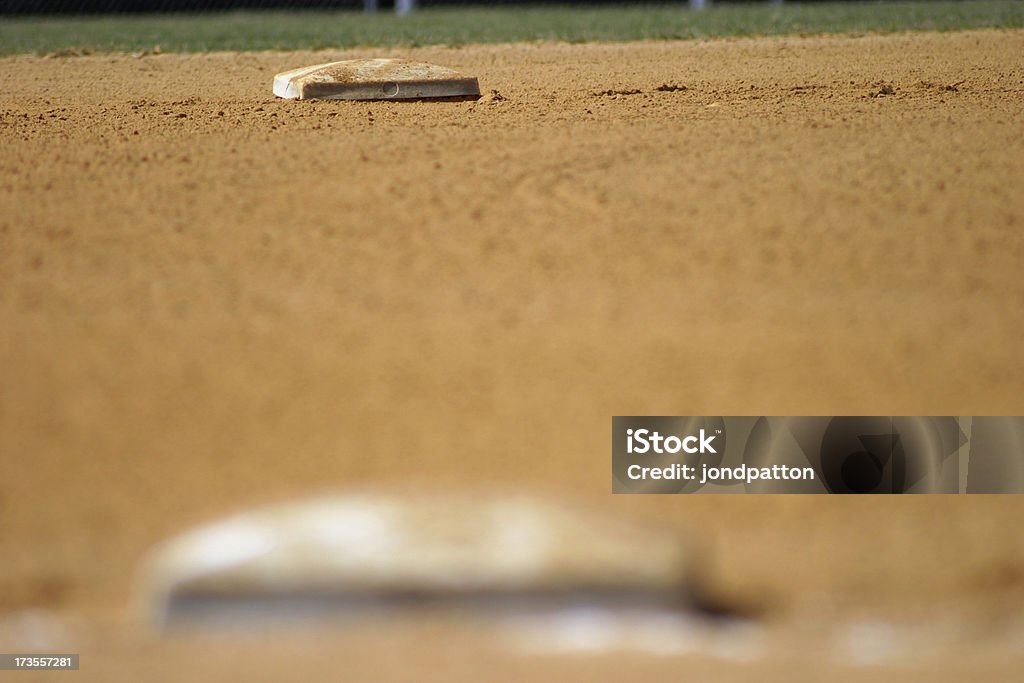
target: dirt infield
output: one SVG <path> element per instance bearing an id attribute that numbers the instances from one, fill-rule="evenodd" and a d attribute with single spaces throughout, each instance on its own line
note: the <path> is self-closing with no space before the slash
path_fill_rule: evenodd
<path id="1" fill-rule="evenodd" d="M 704 547 L 715 592 L 778 618 L 792 657 L 763 670 L 784 680 L 820 678 L 832 659 L 803 659 L 795 643 L 818 632 L 794 616 L 825 607 L 846 615 L 971 615 L 949 643 L 994 642 L 992 650 L 958 645 L 891 670 L 929 680 L 970 670 L 1006 675 L 1024 654 L 1024 540 L 1019 497 L 611 497 L 609 417 L 618 414 L 1023 414 L 1024 388 L 1024 31 L 966 33 L 626 44 L 481 46 L 387 51 L 384 55 L 433 61 L 476 75 L 487 95 L 479 102 L 348 103 L 276 101 L 269 88 L 275 72 L 369 52 L 57 57 L 0 59 L 0 361 L 0 650 L 17 638 L 25 619 L 66 619 L 73 635 L 44 642 L 85 652 L 104 679 L 158 678 L 170 657 L 186 657 L 189 676 L 224 676 L 235 665 L 223 648 L 132 640 L 126 616 L 135 568 L 153 542 L 217 515 L 250 505 L 354 485 L 521 487 L 570 496 L 694 536 Z M 289 669 L 285 654 L 323 667 L 332 650 L 292 643 L 261 672 L 269 680 Z M 704 677 L 751 679 L 743 657 L 720 665 L 697 652 L 688 666 Z M 680 664 L 644 661 L 590 670 L 611 679 L 639 671 L 668 678 Z M 560 678 L 569 664 L 529 662 L 507 675 Z M 447 652 L 448 680 L 479 678 L 456 650 Z M 113 664 L 135 652 L 131 677 Z M 353 670 L 381 674 L 366 654 Z"/>

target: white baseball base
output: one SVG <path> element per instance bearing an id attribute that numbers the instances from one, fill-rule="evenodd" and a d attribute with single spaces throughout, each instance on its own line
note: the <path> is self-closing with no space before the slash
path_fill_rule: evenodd
<path id="1" fill-rule="evenodd" d="M 363 100 L 467 98 L 480 97 L 478 80 L 448 68 L 425 63 L 406 60 L 379 59 L 349 60 L 306 67 L 278 74 L 274 77 L 273 91 L 276 96 L 287 99 L 330 99 Z"/>

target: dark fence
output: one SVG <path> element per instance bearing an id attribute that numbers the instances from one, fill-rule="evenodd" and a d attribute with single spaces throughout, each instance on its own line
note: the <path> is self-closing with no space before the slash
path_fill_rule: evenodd
<path id="1" fill-rule="evenodd" d="M 81 14 L 222 11 L 254 9 L 359 9 L 364 7 L 364 0 L 0 0 L 0 14 Z M 560 4 L 575 5 L 607 5 L 652 4 L 652 0 L 570 0 L 562 2 L 544 3 L 533 0 L 417 0 L 418 7 L 464 5 Z M 377 0 L 381 10 L 394 6 L 394 0 Z M 686 4 L 688 0 L 663 0 L 664 4 L 673 3 Z M 768 0 L 727 0 L 731 2 L 765 2 Z"/>

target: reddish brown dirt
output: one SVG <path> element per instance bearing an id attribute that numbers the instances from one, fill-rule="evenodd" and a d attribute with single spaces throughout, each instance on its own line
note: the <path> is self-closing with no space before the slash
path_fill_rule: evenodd
<path id="1" fill-rule="evenodd" d="M 249 505 L 354 485 L 526 487 L 597 503 L 616 513 L 691 534 L 703 544 L 712 589 L 728 599 L 765 608 L 789 659 L 723 663 L 698 653 L 683 661 L 523 660 L 507 671 L 520 679 L 588 674 L 619 680 L 638 671 L 669 678 L 684 667 L 703 678 L 778 676 L 783 680 L 861 674 L 796 646 L 820 635 L 821 615 L 960 616 L 979 630 L 886 671 L 905 680 L 1011 675 L 1021 656 L 1024 577 L 1023 501 L 1017 497 L 611 497 L 609 421 L 614 414 L 1024 414 L 1024 192 L 1024 31 L 968 33 L 625 44 L 476 46 L 373 53 L 441 63 L 478 76 L 487 96 L 477 103 L 285 102 L 271 97 L 271 77 L 279 71 L 368 52 L 4 58 L 0 64 L 0 333 L 0 650 L 21 645 L 27 609 L 44 608 L 73 635 L 42 642 L 86 653 L 97 678 L 224 677 L 238 653 L 260 653 L 245 675 L 278 678 L 297 660 L 320 672 L 337 656 L 332 646 L 297 641 L 275 653 L 185 640 L 163 645 L 134 633 L 127 610 L 135 569 L 154 542 L 202 521 Z M 480 662 L 461 658 L 466 641 L 450 637 L 418 662 L 450 667 L 443 679 L 479 679 Z M 378 669 L 386 638 L 347 652 L 353 673 L 409 676 L 397 661 Z M 393 641 L 414 660 L 419 635 Z"/>

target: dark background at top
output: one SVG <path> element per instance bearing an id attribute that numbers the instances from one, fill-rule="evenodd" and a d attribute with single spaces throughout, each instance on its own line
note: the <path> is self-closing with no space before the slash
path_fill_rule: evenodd
<path id="1" fill-rule="evenodd" d="M 313 9 L 353 9 L 362 8 L 364 0 L 0 0 L 0 14 L 81 14 L 195 11 L 219 11 L 249 9 L 289 9 L 294 8 Z M 536 0 L 420 0 L 420 6 L 446 5 L 531 4 L 576 4 L 581 5 L 610 4 L 652 4 L 652 0 L 641 0 L 634 2 L 627 0 L 565 0 L 561 2 L 543 3 Z M 380 8 L 393 7 L 393 0 L 379 0 Z M 663 4 L 675 3 L 685 5 L 687 0 L 662 0 Z M 731 2 L 756 0 L 729 0 Z M 757 0 L 766 4 L 768 0 Z"/>

